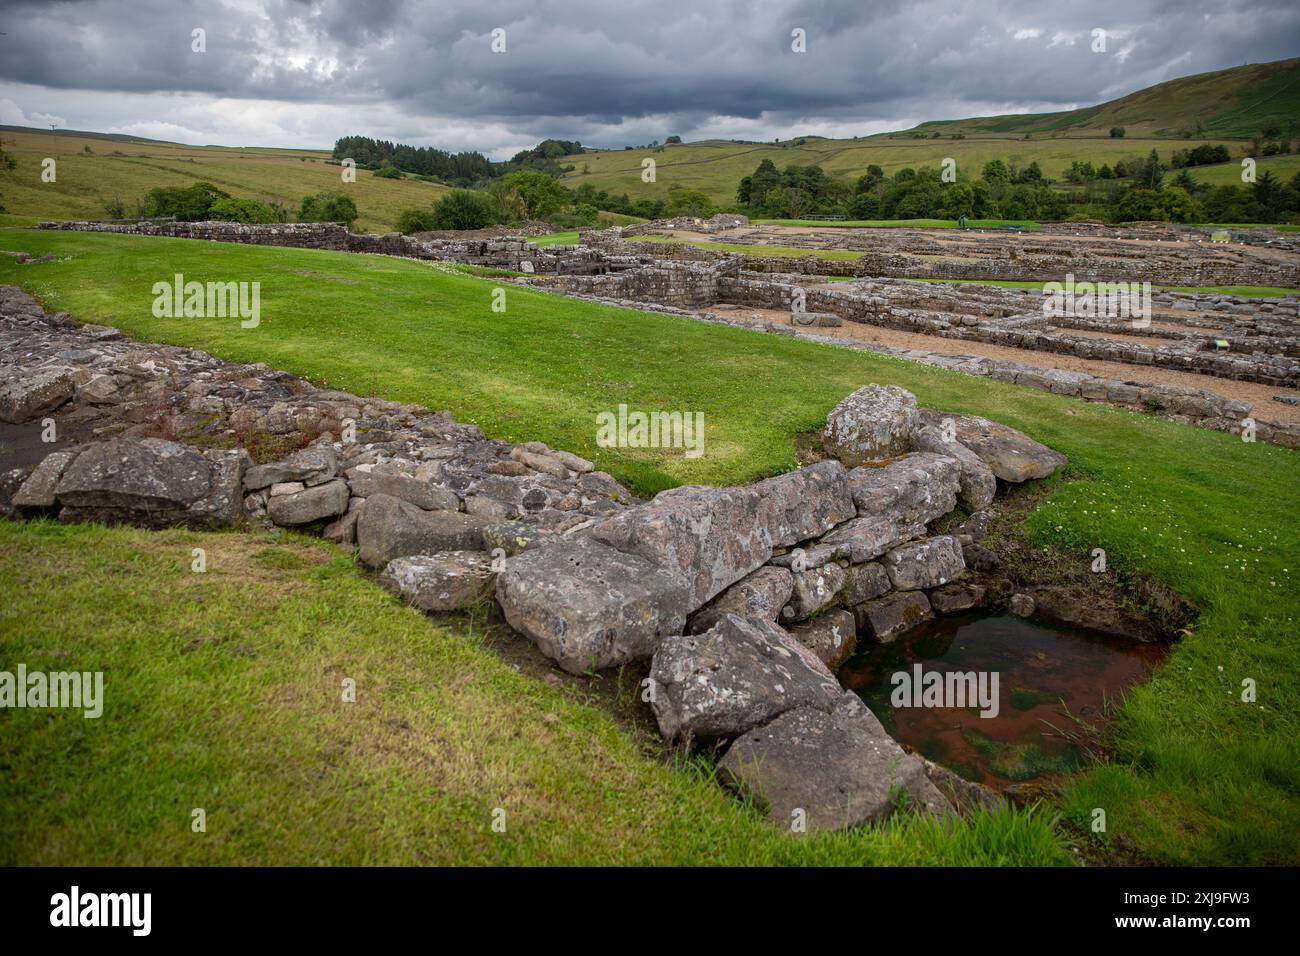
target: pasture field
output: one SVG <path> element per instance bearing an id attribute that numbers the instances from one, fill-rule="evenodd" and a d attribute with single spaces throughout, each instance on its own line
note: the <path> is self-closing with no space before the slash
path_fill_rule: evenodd
<path id="1" fill-rule="evenodd" d="M 122 200 L 131 215 L 137 201 L 155 186 L 185 186 L 207 181 L 236 197 L 283 203 L 295 220 L 302 198 L 323 191 L 345 192 L 353 197 L 360 215 L 356 228 L 372 232 L 393 231 L 400 212 L 413 207 L 426 208 L 447 191 L 447 187 L 407 178 L 400 180 L 383 179 L 366 170 L 357 170 L 356 181 L 347 185 L 341 181 L 341 167 L 325 163 L 330 154 L 324 151 L 254 148 L 197 147 L 151 141 L 129 141 L 65 134 L 17 131 L 11 127 L 0 130 L 0 141 L 17 162 L 15 170 L 0 169 L 0 196 L 8 213 L 45 219 L 107 219 L 103 202 L 115 198 Z M 56 160 L 56 182 L 48 183 L 41 180 L 42 162 L 47 156 Z"/>

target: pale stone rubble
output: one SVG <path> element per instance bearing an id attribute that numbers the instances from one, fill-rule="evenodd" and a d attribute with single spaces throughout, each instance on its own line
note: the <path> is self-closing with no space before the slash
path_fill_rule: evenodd
<path id="1" fill-rule="evenodd" d="M 861 641 L 889 642 L 935 614 L 976 606 L 984 590 L 966 579 L 970 539 L 926 529 L 959 506 L 987 506 L 997 481 L 1018 482 L 1050 474 L 1066 464 L 1064 457 L 1019 433 L 983 419 L 923 411 L 904 390 L 868 384 L 830 412 L 825 436 L 827 460 L 742 487 L 678 487 L 643 503 L 586 459 L 541 444 L 492 441 L 443 412 L 329 391 L 263 366 L 231 365 L 194 350 L 131 343 L 111 330 L 78 328 L 65 316 L 48 316 L 19 290 L 0 286 L 0 418 L 33 431 L 50 415 L 65 438 L 0 476 L 0 508 L 19 516 L 49 513 L 64 521 L 99 520 L 146 525 L 228 526 L 248 521 L 314 529 L 349 549 L 416 607 L 439 613 L 497 601 L 507 622 L 562 668 L 575 674 L 649 660 L 651 707 L 665 739 L 726 748 L 721 779 L 754 796 L 780 826 L 798 810 L 812 830 L 883 820 L 901 805 L 946 816 L 955 808 L 921 757 L 905 753 L 854 695 L 843 692 L 833 673 Z M 285 438 L 286 453 L 254 465 L 244 443 Z"/>

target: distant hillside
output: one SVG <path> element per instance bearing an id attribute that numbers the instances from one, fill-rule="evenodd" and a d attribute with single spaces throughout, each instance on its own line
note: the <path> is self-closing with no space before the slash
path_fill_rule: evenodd
<path id="1" fill-rule="evenodd" d="M 357 170 L 356 183 L 343 184 L 338 166 L 327 164 L 329 151 L 246 147 L 191 146 L 124 135 L 0 126 L 0 145 L 17 160 L 16 170 L 0 169 L 0 201 L 11 214 L 55 218 L 104 218 L 104 200 L 118 198 L 131 207 L 154 186 L 187 186 L 205 180 L 234 196 L 282 203 L 296 213 L 303 197 L 322 191 L 347 191 L 354 199 L 360 214 L 358 228 L 370 231 L 391 231 L 401 211 L 414 207 L 428 208 L 447 188 L 409 178 L 398 180 L 376 177 L 369 171 Z M 56 182 L 47 184 L 41 181 L 42 160 L 48 156 L 56 160 Z"/>
<path id="2" fill-rule="evenodd" d="M 1096 106 L 1056 113 L 1008 115 L 922 123 L 911 132 L 1022 134 L 1050 134 L 1072 136 L 1107 135 L 1111 126 L 1125 127 L 1127 134 L 1147 137 L 1248 139 L 1264 128 L 1275 125 L 1284 133 L 1300 134 L 1300 57 L 1287 60 L 1249 65 L 1174 79 Z"/>
<path id="3" fill-rule="evenodd" d="M 562 179 L 571 188 L 584 183 L 633 198 L 663 198 L 672 186 L 703 190 L 717 203 L 734 203 L 736 185 L 765 158 L 779 166 L 818 164 L 830 174 L 857 179 L 873 163 L 892 173 L 904 167 L 939 166 L 946 157 L 956 159 L 959 170 L 978 172 L 989 159 L 1038 163 L 1048 177 L 1059 180 L 1074 161 L 1089 161 L 1098 166 L 1143 157 L 1154 147 L 1166 161 L 1172 150 L 1222 141 L 1231 147 L 1233 164 L 1192 170 L 1193 175 L 1212 181 L 1231 181 L 1247 140 L 1262 128 L 1275 124 L 1284 136 L 1300 140 L 1300 62 L 1300 58 L 1236 68 L 1172 80 L 1104 104 L 1071 111 L 929 122 L 909 130 L 850 139 L 799 136 L 772 144 L 719 140 L 647 148 L 591 152 L 569 158 L 576 168 Z M 1287 180 L 1300 168 L 1300 154 L 1262 160 L 1260 168 L 1270 168 Z M 656 182 L 642 182 L 642 161 L 648 157 L 656 161 Z M 1112 126 L 1125 127 L 1123 139 L 1108 136 Z"/>

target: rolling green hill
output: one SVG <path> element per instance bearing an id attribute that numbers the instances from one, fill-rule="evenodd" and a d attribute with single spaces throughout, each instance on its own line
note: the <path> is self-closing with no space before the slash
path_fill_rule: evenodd
<path id="1" fill-rule="evenodd" d="M 1229 164 L 1192 170 L 1193 175 L 1218 183 L 1239 176 L 1236 159 L 1245 153 L 1249 137 L 1270 124 L 1277 125 L 1285 138 L 1300 135 L 1300 57 L 1176 79 L 1100 105 L 1072 111 L 928 122 L 910 130 L 845 140 L 803 136 L 773 143 L 714 140 L 641 149 L 594 151 L 572 158 L 576 169 L 562 179 L 571 188 L 584 183 L 633 198 L 663 198 L 672 186 L 702 190 L 719 204 L 734 203 L 736 184 L 766 158 L 778 166 L 818 164 L 830 174 L 854 179 L 874 163 L 890 174 L 904 167 L 939 166 L 944 158 L 955 158 L 959 171 L 977 173 L 989 159 L 1039 164 L 1048 177 L 1059 180 L 1074 161 L 1090 161 L 1095 165 L 1145 157 L 1154 147 L 1165 160 L 1174 149 L 1191 148 L 1206 142 L 1229 144 L 1235 160 Z M 1265 158 L 1260 165 L 1286 180 L 1300 167 L 1300 155 Z M 655 159 L 655 183 L 642 182 L 642 160 Z M 1111 126 L 1124 126 L 1125 138 L 1110 138 Z"/>
<path id="2" fill-rule="evenodd" d="M 105 218 L 104 201 L 116 197 L 129 207 L 156 186 L 185 186 L 205 180 L 237 197 L 282 202 L 295 213 L 303 197 L 322 191 L 349 191 L 360 213 L 358 228 L 369 231 L 390 231 L 402 209 L 428 206 L 446 191 L 445 187 L 408 178 L 399 180 L 377 178 L 367 170 L 357 170 L 356 183 L 342 184 L 339 166 L 325 164 L 329 151 L 265 148 L 200 147 L 118 135 L 71 131 L 44 131 L 0 126 L 0 144 L 18 163 L 14 170 L 0 169 L 0 201 L 10 214 L 48 218 Z M 47 157 L 56 159 L 56 182 L 41 182 L 42 160 Z"/>
<path id="3" fill-rule="evenodd" d="M 1269 125 L 1276 125 L 1286 134 L 1290 123 L 1292 136 L 1300 116 L 1300 57 L 1287 60 L 1250 65 L 1174 79 L 1096 106 L 1056 113 L 1009 115 L 922 123 L 914 132 L 1011 134 L 1041 134 L 1085 137 L 1108 136 L 1109 128 L 1122 125 L 1129 134 L 1147 137 L 1248 139 Z"/>

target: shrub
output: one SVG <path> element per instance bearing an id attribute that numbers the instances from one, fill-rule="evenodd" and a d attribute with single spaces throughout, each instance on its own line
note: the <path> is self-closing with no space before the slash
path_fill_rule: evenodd
<path id="1" fill-rule="evenodd" d="M 173 216 L 180 221 L 200 221 L 210 218 L 210 208 L 219 200 L 229 198 L 229 194 L 206 182 L 201 182 L 187 187 L 156 187 L 150 190 L 143 203 L 145 214 L 151 217 Z"/>
<path id="2" fill-rule="evenodd" d="M 373 175 L 378 178 L 391 179 L 402 179 L 403 175 L 401 171 L 392 165 L 386 164 L 375 170 Z"/>
<path id="3" fill-rule="evenodd" d="M 399 232 L 410 235 L 414 233 L 434 230 L 434 214 L 432 209 L 423 209 L 413 208 L 402 211 L 397 218 L 396 227 Z"/>
<path id="4" fill-rule="evenodd" d="M 483 228 L 496 222 L 492 204 L 485 194 L 471 190 L 457 189 L 448 193 L 435 203 L 432 210 L 433 228 L 445 230 L 466 230 Z"/>
<path id="5" fill-rule="evenodd" d="M 215 220 L 254 224 L 268 224 L 277 222 L 276 212 L 269 206 L 256 200 L 239 198 L 226 198 L 218 201 L 211 206 L 208 216 Z"/>
<path id="6" fill-rule="evenodd" d="M 359 215 L 352 198 L 340 193 L 323 192 L 303 198 L 298 217 L 301 222 L 340 222 L 351 228 Z"/>

